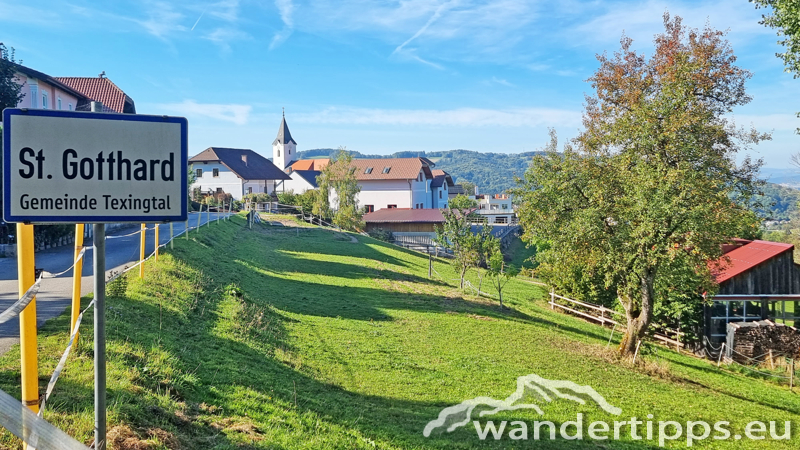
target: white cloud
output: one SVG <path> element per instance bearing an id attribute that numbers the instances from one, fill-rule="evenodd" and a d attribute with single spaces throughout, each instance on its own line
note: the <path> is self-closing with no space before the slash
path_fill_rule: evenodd
<path id="1" fill-rule="evenodd" d="M 237 22 L 239 18 L 239 0 L 222 0 L 210 6 L 208 13 L 211 15 L 221 19 L 227 22 Z"/>
<path id="2" fill-rule="evenodd" d="M 141 19 L 133 18 L 131 20 L 141 26 L 150 34 L 160 39 L 165 39 L 173 33 L 187 31 L 187 27 L 183 23 L 185 15 L 175 10 L 171 4 L 165 2 L 155 1 L 142 2 L 145 9 L 146 19 Z"/>
<path id="3" fill-rule="evenodd" d="M 513 108 L 500 110 L 475 108 L 462 108 L 446 110 L 415 110 L 330 107 L 318 112 L 292 115 L 294 121 L 313 124 L 376 125 L 408 126 L 412 125 L 469 127 L 490 126 L 510 127 L 579 126 L 581 122 L 581 113 L 578 111 L 542 108 Z"/>
<path id="4" fill-rule="evenodd" d="M 250 35 L 237 29 L 229 28 L 218 28 L 213 31 L 203 36 L 203 38 L 212 42 L 220 46 L 223 51 L 230 51 L 230 42 L 234 40 L 240 40 L 251 39 Z"/>
<path id="5" fill-rule="evenodd" d="M 443 13 L 455 6 L 460 0 L 452 0 L 439 6 L 425 24 L 412 36 L 400 45 L 396 47 L 393 53 L 396 53 L 400 51 L 408 44 L 426 32 L 435 21 L 441 17 Z"/>
<path id="6" fill-rule="evenodd" d="M 271 50 L 283 43 L 292 34 L 294 27 L 293 17 L 294 7 L 292 0 L 275 0 L 275 3 L 284 26 L 281 30 L 275 33 L 270 43 L 269 49 Z"/>
<path id="7" fill-rule="evenodd" d="M 494 83 L 509 87 L 516 87 L 515 85 L 509 82 L 505 79 L 500 79 L 496 77 L 493 76 L 491 80 Z"/>
<path id="8" fill-rule="evenodd" d="M 576 37 L 581 44 L 597 46 L 598 42 L 603 43 L 618 43 L 623 31 L 629 37 L 633 38 L 637 47 L 651 44 L 655 34 L 663 32 L 663 15 L 666 10 L 673 16 L 681 16 L 684 24 L 694 28 L 703 28 L 707 21 L 714 29 L 730 29 L 732 39 L 743 39 L 754 34 L 768 34 L 772 32 L 758 23 L 761 14 L 751 5 L 744 4 L 733 7 L 729 0 L 721 0 L 701 2 L 683 2 L 656 0 L 649 1 L 633 4 L 626 2 L 600 3 L 603 7 L 591 20 L 569 30 L 568 35 L 572 40 Z"/>
<path id="9" fill-rule="evenodd" d="M 236 125 L 247 125 L 252 108 L 250 105 L 234 104 L 222 104 L 198 103 L 193 100 L 185 100 L 181 103 L 171 103 L 154 105 L 154 111 L 162 111 L 183 116 L 192 119 L 208 118 L 220 121 L 230 122 Z"/>

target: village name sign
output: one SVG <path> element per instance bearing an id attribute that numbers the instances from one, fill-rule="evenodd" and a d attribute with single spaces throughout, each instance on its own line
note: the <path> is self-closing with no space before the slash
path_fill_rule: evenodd
<path id="1" fill-rule="evenodd" d="M 4 219 L 8 222 L 48 223 L 161 222 L 187 220 L 187 120 L 176 117 L 36 110 L 8 109 L 4 113 Z"/>

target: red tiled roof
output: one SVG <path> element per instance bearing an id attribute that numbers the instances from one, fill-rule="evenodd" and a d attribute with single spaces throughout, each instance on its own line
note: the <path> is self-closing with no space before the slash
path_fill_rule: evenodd
<path id="1" fill-rule="evenodd" d="M 370 159 L 354 159 L 351 164 L 356 167 L 356 177 L 359 181 L 378 180 L 397 180 L 416 179 L 419 175 L 420 171 L 424 171 L 427 179 L 433 178 L 430 167 L 425 158 L 414 157 L 416 158 L 392 158 Z M 371 169 L 370 173 L 366 173 L 370 167 Z M 388 168 L 388 173 L 383 172 Z"/>
<path id="2" fill-rule="evenodd" d="M 757 240 L 755 240 L 732 250 L 723 255 L 720 259 L 709 263 L 712 273 L 717 283 L 721 283 L 747 271 L 756 266 L 774 257 L 787 251 L 793 250 L 794 246 L 789 244 Z"/>
<path id="3" fill-rule="evenodd" d="M 310 171 L 320 171 L 330 163 L 330 159 L 307 159 L 299 160 L 294 162 L 289 166 L 295 171 Z"/>
<path id="4" fill-rule="evenodd" d="M 133 106 L 133 100 L 128 96 L 123 91 L 107 78 L 91 77 L 53 77 L 58 81 L 81 93 L 92 100 L 102 102 L 104 108 L 118 113 L 129 112 L 135 113 L 135 106 Z M 134 109 L 133 111 L 125 111 L 125 103 L 128 102 Z"/>
<path id="5" fill-rule="evenodd" d="M 440 209 L 422 209 L 400 208 L 393 208 L 391 209 L 381 209 L 364 215 L 362 218 L 366 223 L 402 223 L 415 222 L 438 223 L 444 223 L 444 218 Z"/>

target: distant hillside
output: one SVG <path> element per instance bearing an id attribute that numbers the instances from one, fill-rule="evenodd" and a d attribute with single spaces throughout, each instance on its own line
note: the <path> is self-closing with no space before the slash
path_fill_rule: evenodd
<path id="1" fill-rule="evenodd" d="M 787 220 L 797 215 L 798 209 L 798 202 L 800 202 L 800 190 L 773 183 L 767 183 L 764 189 L 764 195 L 765 211 L 761 211 L 767 219 L 774 220 Z"/>
<path id="2" fill-rule="evenodd" d="M 407 151 L 399 152 L 389 155 L 367 155 L 355 151 L 351 152 L 355 158 L 391 158 L 426 157 L 435 162 L 436 168 L 444 170 L 454 177 L 456 183 L 463 181 L 471 182 L 477 185 L 481 193 L 501 193 L 515 186 L 515 176 L 522 176 L 527 168 L 532 158 L 537 152 L 514 153 L 510 154 L 500 153 L 485 153 L 460 149 L 454 150 L 433 152 L 419 151 Z M 315 149 L 298 152 L 298 159 L 334 156 L 338 149 Z"/>

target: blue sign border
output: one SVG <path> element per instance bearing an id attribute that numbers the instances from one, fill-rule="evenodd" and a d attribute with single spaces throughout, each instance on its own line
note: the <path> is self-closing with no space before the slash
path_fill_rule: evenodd
<path id="1" fill-rule="evenodd" d="M 3 195 L 3 220 L 10 223 L 38 223 L 42 224 L 53 223 L 120 223 L 124 222 L 145 223 L 187 221 L 188 216 L 187 207 L 188 190 L 187 183 L 188 159 L 188 122 L 186 118 L 181 117 L 146 115 L 84 112 L 17 108 L 5 108 L 3 112 Z M 116 216 L 61 216 L 50 218 L 45 218 L 41 216 L 10 216 L 11 195 L 9 183 L 11 178 L 11 136 L 10 123 L 13 116 L 24 116 L 56 117 L 142 122 L 175 123 L 181 125 L 181 181 L 184 192 L 181 201 L 181 214 L 177 216 L 155 215 L 129 216 L 120 217 Z"/>

